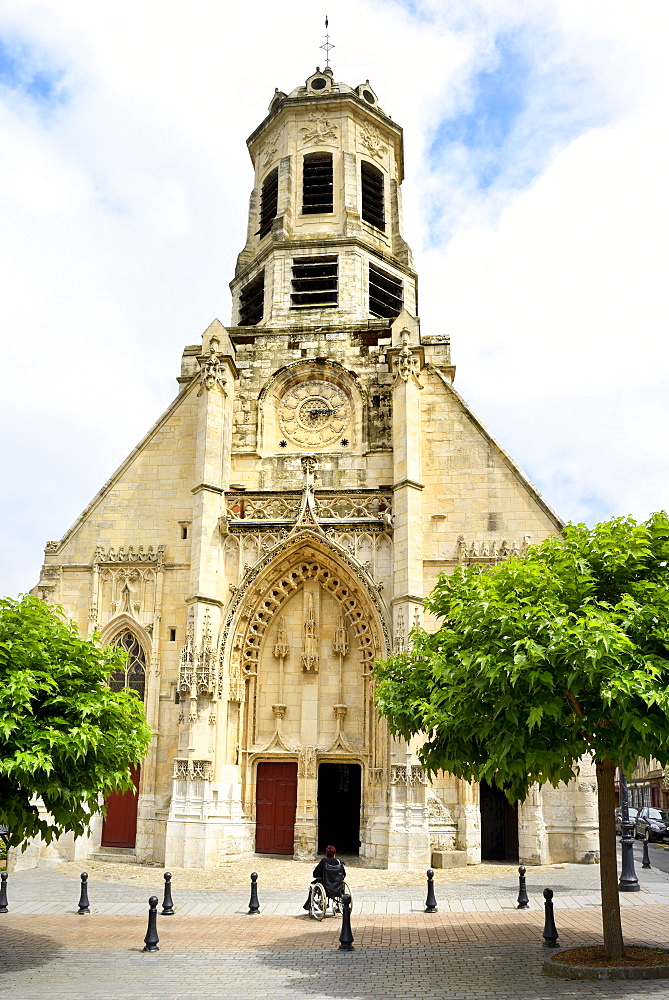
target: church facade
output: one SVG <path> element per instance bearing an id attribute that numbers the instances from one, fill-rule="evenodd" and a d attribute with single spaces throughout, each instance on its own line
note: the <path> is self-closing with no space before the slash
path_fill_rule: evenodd
<path id="1" fill-rule="evenodd" d="M 421 331 L 417 314 L 417 278 L 402 230 L 403 131 L 385 114 L 369 81 L 355 88 L 336 82 L 328 67 L 288 94 L 276 91 L 267 116 L 247 141 L 255 172 L 246 239 L 232 282 L 232 324 L 212 323 L 197 344 L 185 348 L 174 401 L 60 542 L 48 542 L 37 595 L 63 607 L 83 632 L 126 647 L 129 663 L 111 684 L 132 687 L 143 700 L 154 735 L 149 755 L 135 774 L 138 795 L 114 795 L 86 841 L 33 844 L 28 853 L 81 858 L 99 852 L 173 866 L 212 866 L 249 851 L 312 858 L 327 843 L 380 867 L 475 863 L 486 857 L 537 863 L 594 860 L 598 847 L 594 772 L 584 766 L 578 783 L 539 792 L 513 810 L 497 792 L 444 775 L 429 784 L 415 756 L 419 747 L 394 740 L 374 709 L 373 662 L 405 647 L 412 626 L 434 627 L 421 605 L 440 573 L 474 562 L 490 565 L 561 529 L 560 521 L 454 390 L 449 338 L 443 331 Z"/>

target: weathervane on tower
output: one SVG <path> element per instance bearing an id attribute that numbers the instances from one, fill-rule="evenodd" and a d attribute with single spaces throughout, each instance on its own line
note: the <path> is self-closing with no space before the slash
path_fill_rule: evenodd
<path id="1" fill-rule="evenodd" d="M 329 24 L 327 15 L 326 14 L 325 23 L 326 35 L 326 39 L 325 44 L 320 46 L 326 53 L 326 68 L 329 68 L 330 64 L 329 55 L 330 50 L 334 48 L 335 46 L 329 42 L 328 24 Z"/>

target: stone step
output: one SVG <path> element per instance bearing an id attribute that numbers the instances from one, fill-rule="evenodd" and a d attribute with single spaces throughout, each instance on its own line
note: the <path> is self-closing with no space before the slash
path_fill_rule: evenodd
<path id="1" fill-rule="evenodd" d="M 134 848 L 120 848 L 102 847 L 90 855 L 91 860 L 121 863 L 137 863 L 136 852 Z"/>

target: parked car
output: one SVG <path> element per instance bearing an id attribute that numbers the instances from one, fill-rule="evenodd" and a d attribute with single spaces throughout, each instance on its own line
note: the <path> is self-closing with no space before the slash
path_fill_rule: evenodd
<path id="1" fill-rule="evenodd" d="M 622 837 L 622 806 L 615 809 L 615 821 L 616 833 Z M 638 814 L 638 810 L 630 806 L 628 809 L 630 824 L 634 825 Z"/>
<path id="2" fill-rule="evenodd" d="M 634 832 L 636 838 L 641 839 L 645 839 L 647 829 L 648 831 L 649 840 L 658 841 L 669 841 L 669 810 L 660 809 L 653 807 L 643 807 L 639 812 L 635 823 Z"/>

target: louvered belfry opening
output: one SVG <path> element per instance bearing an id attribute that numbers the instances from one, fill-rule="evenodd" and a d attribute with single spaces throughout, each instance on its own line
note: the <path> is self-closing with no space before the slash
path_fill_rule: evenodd
<path id="1" fill-rule="evenodd" d="M 262 186 L 261 196 L 260 217 L 260 225 L 257 235 L 262 238 L 271 230 L 272 223 L 277 214 L 278 200 L 278 168 L 275 168 L 265 179 Z"/>
<path id="2" fill-rule="evenodd" d="M 317 153 L 305 156 L 303 160 L 303 199 L 302 214 L 321 214 L 333 212 L 333 164 L 332 153 Z"/>
<path id="3" fill-rule="evenodd" d="M 377 317 L 392 318 L 398 316 L 403 306 L 403 286 L 401 281 L 370 263 L 369 268 L 369 310 L 372 315 Z"/>
<path id="4" fill-rule="evenodd" d="M 239 326 L 255 325 L 262 320 L 264 312 L 264 270 L 243 287 L 240 297 Z"/>
<path id="5" fill-rule="evenodd" d="M 291 308 L 299 308 L 332 307 L 338 305 L 338 259 L 336 255 L 294 258 L 292 268 L 292 281 Z"/>
<path id="6" fill-rule="evenodd" d="M 362 210 L 362 219 L 380 230 L 385 230 L 384 189 L 384 178 L 382 172 L 366 161 L 361 161 Z"/>

